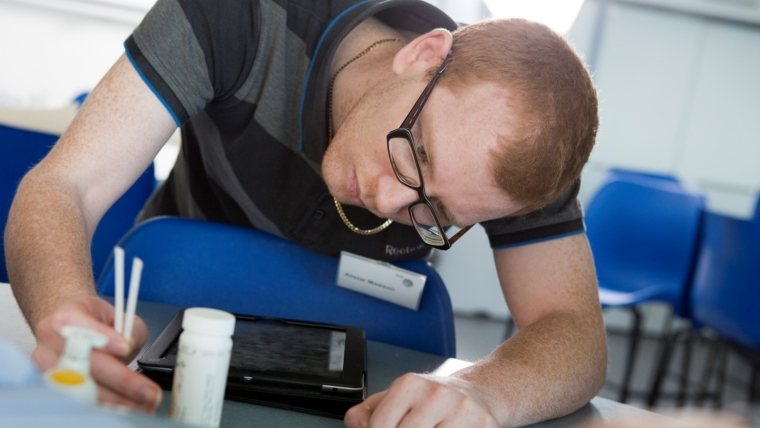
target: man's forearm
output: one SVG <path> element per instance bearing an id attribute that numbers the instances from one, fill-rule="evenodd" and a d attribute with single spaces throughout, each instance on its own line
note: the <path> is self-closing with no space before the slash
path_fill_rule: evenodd
<path id="1" fill-rule="evenodd" d="M 565 415 L 579 408 L 593 398 L 603 385 L 606 372 L 607 349 L 605 333 L 600 314 L 588 314 L 584 316 L 570 312 L 561 312 L 545 317 L 522 330 L 487 357 L 474 365 L 453 375 L 467 381 L 478 393 L 500 426 L 519 426 Z"/>
<path id="2" fill-rule="evenodd" d="M 21 183 L 11 209 L 4 237 L 7 269 L 14 294 L 30 326 L 35 329 L 37 323 L 70 297 L 83 294 L 95 294 L 89 247 L 90 233 L 76 193 L 55 179 L 33 169 Z"/>

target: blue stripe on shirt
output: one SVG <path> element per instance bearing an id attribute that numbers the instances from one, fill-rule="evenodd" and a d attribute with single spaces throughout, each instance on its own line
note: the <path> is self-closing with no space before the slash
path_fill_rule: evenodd
<path id="1" fill-rule="evenodd" d="M 130 53 L 125 42 L 124 46 L 127 57 L 131 63 L 142 79 L 147 85 L 154 94 L 165 107 L 172 117 L 178 127 L 182 125 L 180 121 L 174 112 L 165 100 L 159 93 L 146 77 L 137 65 Z"/>

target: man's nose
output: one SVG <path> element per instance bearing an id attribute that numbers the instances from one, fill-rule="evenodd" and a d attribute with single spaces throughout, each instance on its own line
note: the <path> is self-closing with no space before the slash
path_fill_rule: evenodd
<path id="1" fill-rule="evenodd" d="M 401 211 L 411 204 L 419 200 L 419 196 L 417 191 L 408 187 L 403 184 L 394 176 L 384 176 L 379 179 L 377 193 L 375 200 L 376 209 L 379 213 L 389 217 Z"/>

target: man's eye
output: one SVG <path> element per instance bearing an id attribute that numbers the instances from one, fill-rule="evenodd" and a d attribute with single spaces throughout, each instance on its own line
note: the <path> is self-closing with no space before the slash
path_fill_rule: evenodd
<path id="1" fill-rule="evenodd" d="M 423 145 L 417 145 L 416 150 L 417 156 L 419 161 L 427 161 L 427 155 L 425 149 Z"/>

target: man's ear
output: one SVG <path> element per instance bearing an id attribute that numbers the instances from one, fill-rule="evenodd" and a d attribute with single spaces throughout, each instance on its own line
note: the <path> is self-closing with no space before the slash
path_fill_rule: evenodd
<path id="1" fill-rule="evenodd" d="M 399 75 L 409 71 L 426 70 L 432 67 L 438 66 L 447 55 L 451 49 L 453 39 L 452 35 L 448 30 L 442 29 L 435 29 L 416 38 L 403 47 L 394 57 L 392 67 L 395 74 Z"/>

